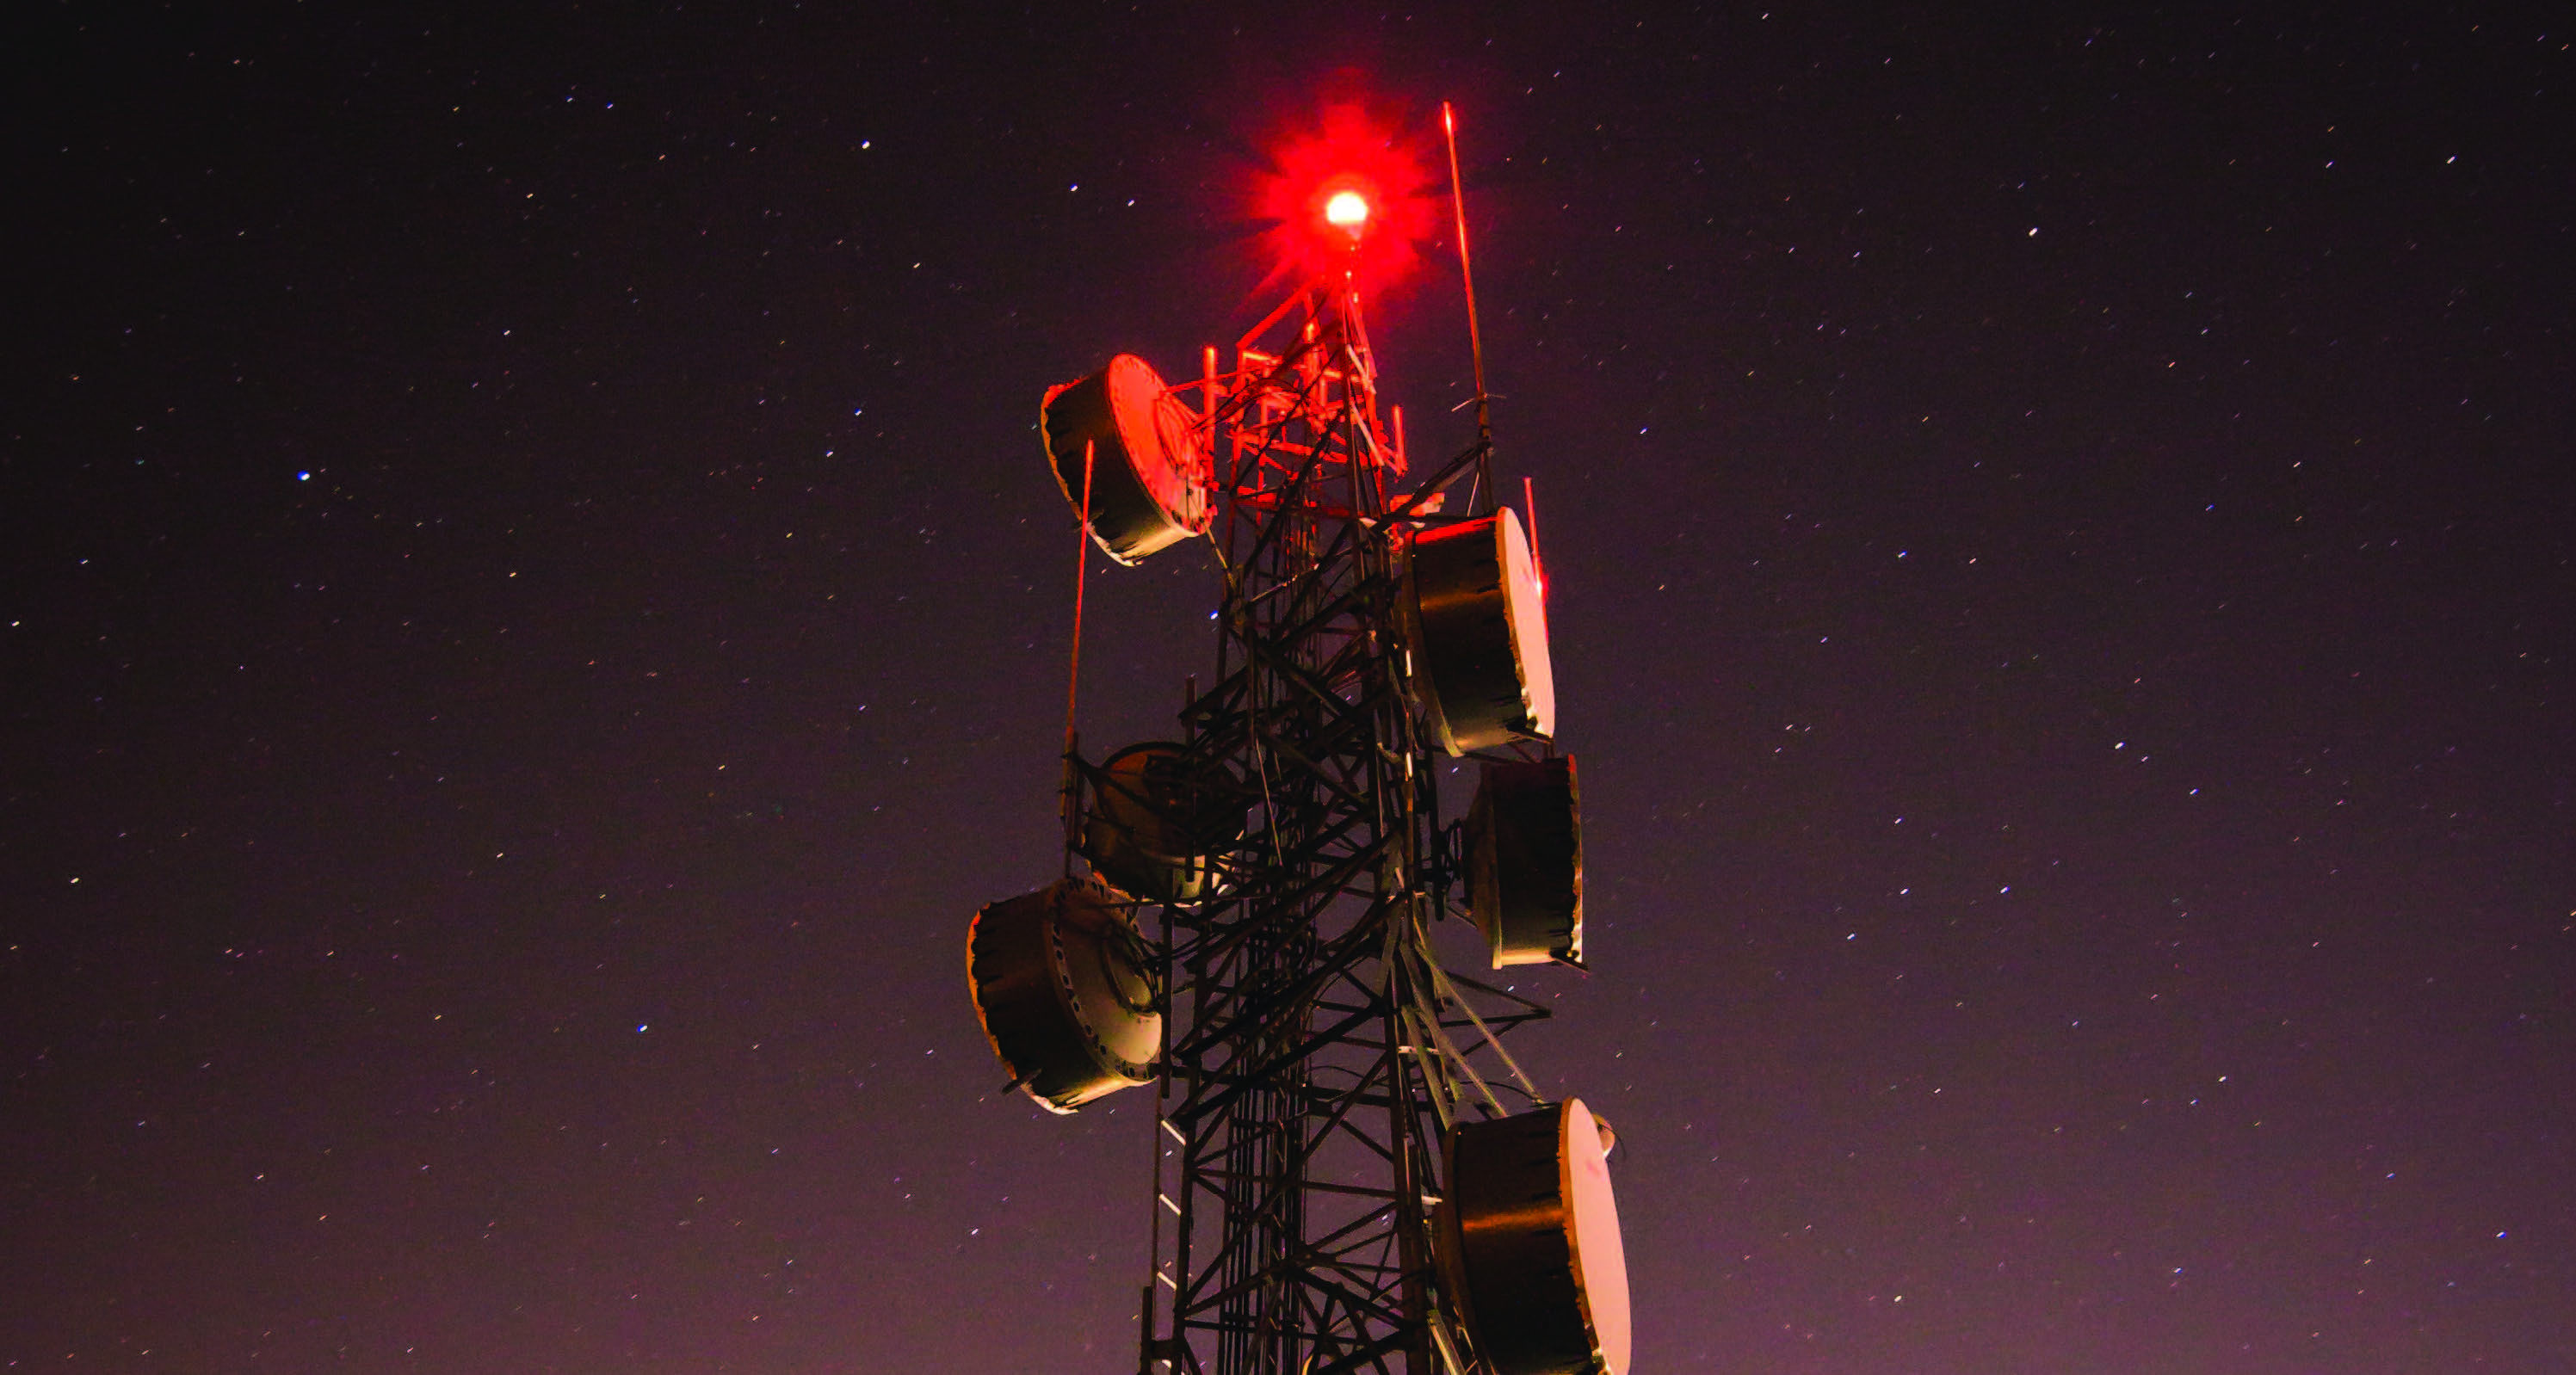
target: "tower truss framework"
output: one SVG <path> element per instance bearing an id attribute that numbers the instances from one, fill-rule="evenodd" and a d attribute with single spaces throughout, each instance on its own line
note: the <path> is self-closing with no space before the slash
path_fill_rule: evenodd
<path id="1" fill-rule="evenodd" d="M 1213 878 L 1200 900 L 1161 903 L 1152 959 L 1171 1001 L 1157 1073 L 1153 1270 L 1141 1311 L 1140 1375 L 1337 1375 L 1341 1372 L 1470 1375 L 1482 1370 L 1435 1245 L 1444 1138 L 1457 1116 L 1494 1117 L 1538 1098 L 1499 1037 L 1547 1012 L 1539 1003 L 1442 970 L 1429 929 L 1463 895 L 1455 828 L 1442 825 L 1435 754 L 1414 708 L 1413 666 L 1396 618 L 1404 540 L 1423 527 L 1492 511 L 1489 445 L 1483 438 L 1407 491 L 1401 412 L 1384 424 L 1359 299 L 1347 282 L 1298 292 L 1241 339 L 1224 371 L 1211 347 L 1195 390 L 1220 501 L 1209 536 L 1224 577 L 1216 676 L 1182 711 L 1184 772 L 1222 803 L 1199 811 L 1246 821 L 1197 838 Z M 1073 755 L 1072 818 L 1122 782 Z M 1068 843 L 1085 854 L 1079 821 Z"/>

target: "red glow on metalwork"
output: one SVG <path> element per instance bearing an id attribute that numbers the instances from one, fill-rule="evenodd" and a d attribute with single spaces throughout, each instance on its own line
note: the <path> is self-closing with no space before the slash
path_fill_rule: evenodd
<path id="1" fill-rule="evenodd" d="M 1273 146 L 1268 166 L 1255 177 L 1252 212 L 1270 225 L 1262 240 L 1275 275 L 1308 279 L 1336 274 L 1355 266 L 1373 284 L 1382 286 L 1406 276 L 1419 262 L 1421 245 L 1438 232 L 1441 189 L 1427 171 L 1429 161 L 1388 121 L 1356 102 L 1326 105 L 1313 125 L 1294 130 Z"/>

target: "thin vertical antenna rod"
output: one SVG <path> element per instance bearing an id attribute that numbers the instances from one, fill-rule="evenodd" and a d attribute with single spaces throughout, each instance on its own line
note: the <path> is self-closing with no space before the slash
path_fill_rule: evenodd
<path id="1" fill-rule="evenodd" d="M 1545 588 L 1544 564 L 1535 511 L 1534 482 L 1530 476 L 1524 476 L 1524 518 L 1527 525 L 1535 578 L 1543 597 Z"/>
<path id="2" fill-rule="evenodd" d="M 1083 499 L 1081 504 L 1075 604 L 1072 631 L 1065 727 L 1065 749 L 1069 757 L 1074 747 L 1081 639 L 1088 558 L 1093 535 L 1090 525 L 1092 490 L 1096 457 L 1096 441 L 1086 441 L 1083 472 Z"/>
<path id="3" fill-rule="evenodd" d="M 1078 795 L 1079 781 L 1077 719 L 1077 700 L 1086 575 L 1092 537 L 1091 518 L 1097 441 L 1085 441 L 1075 602 L 1071 641 L 1063 753 L 1064 769 L 1061 797 L 1061 816 L 1068 847 L 1066 863 L 1068 877 L 1071 869 L 1071 847 L 1077 837 L 1075 826 L 1079 803 Z"/>
<path id="4" fill-rule="evenodd" d="M 1456 144 L 1454 109 L 1444 100 L 1442 110 L 1453 196 L 1453 212 L 1462 272 L 1474 370 L 1475 400 L 1479 445 L 1490 447 L 1491 437 L 1487 385 L 1470 258 L 1467 227 L 1463 205 L 1463 189 Z"/>

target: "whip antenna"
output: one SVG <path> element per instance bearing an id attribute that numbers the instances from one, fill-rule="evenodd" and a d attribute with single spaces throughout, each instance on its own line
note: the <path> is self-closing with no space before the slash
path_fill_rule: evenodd
<path id="1" fill-rule="evenodd" d="M 1442 103 L 1443 124 L 1452 189 L 1454 224 L 1460 258 L 1474 371 L 1475 403 L 1479 445 L 1490 447 L 1491 436 L 1487 385 L 1474 288 L 1457 148 L 1454 111 L 1450 103 Z"/>

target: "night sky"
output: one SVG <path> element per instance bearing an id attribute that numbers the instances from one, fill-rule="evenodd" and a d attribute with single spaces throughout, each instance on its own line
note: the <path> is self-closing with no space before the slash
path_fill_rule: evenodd
<path id="1" fill-rule="evenodd" d="M 102 1370 L 1131 1372 L 1150 1203 L 1142 1095 L 1057 1119 L 1002 1085 L 964 992 L 967 918 L 1058 873 L 1055 796 L 1077 537 L 1034 432 L 1040 392 L 1131 350 L 1180 375 L 1269 306 L 1246 186 L 1328 99 L 1367 101 L 1422 156 L 1443 98 L 1459 108 L 1502 473 L 1535 478 L 1565 744 L 1583 770 L 1592 971 L 1511 970 L 1562 1009 L 1516 1042 L 1534 1076 L 1614 1120 L 1641 1372 L 2561 1372 L 2576 1365 L 2576 232 L 2576 25 L 2501 6 L 2258 21 L 2071 9 L 1962 29 L 1941 10 L 1049 6 L 952 19 L 946 6 L 124 6 L 42 3 L 13 14 L 0 513 L 0 1366 Z M 1190 547 L 1091 575 L 1081 724 L 1091 753 L 1170 732 L 1185 675 L 1212 670 L 1215 575 Z M 1470 382 L 1454 253 L 1434 242 L 1370 320 L 1417 456 L 1463 447 Z"/>

